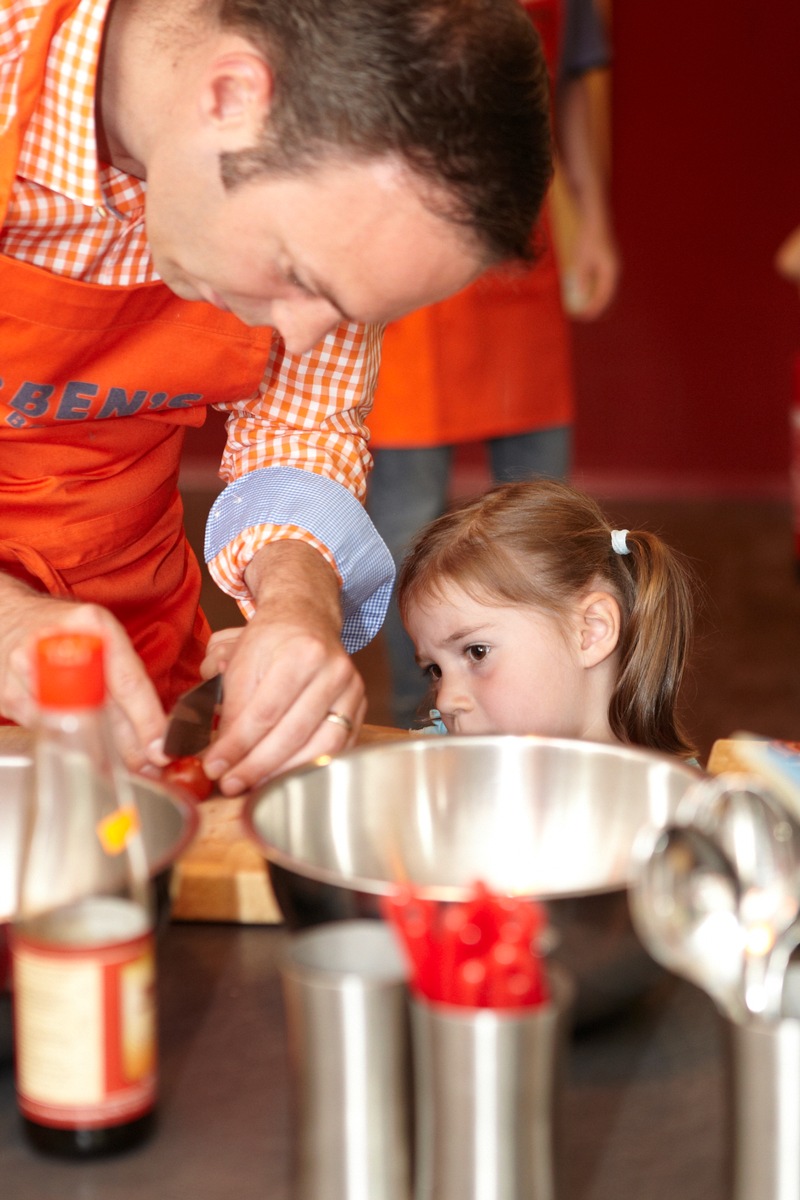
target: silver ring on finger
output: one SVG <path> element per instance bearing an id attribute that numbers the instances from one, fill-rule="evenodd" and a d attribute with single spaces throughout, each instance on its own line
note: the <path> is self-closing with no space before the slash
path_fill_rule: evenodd
<path id="1" fill-rule="evenodd" d="M 349 733 L 352 733 L 354 728 L 352 721 L 346 715 L 333 711 L 329 711 L 325 716 L 324 720 L 338 725 L 344 729 Z"/>

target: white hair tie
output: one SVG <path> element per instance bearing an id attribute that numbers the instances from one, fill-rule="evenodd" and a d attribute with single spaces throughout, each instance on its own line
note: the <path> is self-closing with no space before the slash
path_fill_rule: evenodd
<path id="1" fill-rule="evenodd" d="M 615 529 L 611 531 L 611 544 L 614 552 L 621 555 L 626 555 L 631 552 L 626 540 L 629 529 L 623 529 L 621 530 Z"/>

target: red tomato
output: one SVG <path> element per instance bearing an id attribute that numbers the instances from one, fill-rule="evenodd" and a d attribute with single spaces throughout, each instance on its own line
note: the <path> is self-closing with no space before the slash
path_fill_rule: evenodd
<path id="1" fill-rule="evenodd" d="M 195 756 L 185 756 L 174 759 L 162 769 L 162 777 L 167 782 L 184 788 L 200 801 L 207 799 L 211 794 L 214 784 L 205 774 L 201 759 Z"/>

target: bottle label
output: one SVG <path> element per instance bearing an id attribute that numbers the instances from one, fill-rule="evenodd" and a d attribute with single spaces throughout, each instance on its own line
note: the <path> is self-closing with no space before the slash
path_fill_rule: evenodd
<path id="1" fill-rule="evenodd" d="M 15 1042 L 18 1103 L 23 1115 L 40 1124 L 68 1128 L 88 1128 L 118 1125 L 143 1115 L 154 1106 L 156 1093 L 156 1015 L 154 946 L 151 930 L 119 941 L 96 944 L 91 935 L 84 940 L 76 936 L 74 921 L 65 937 L 63 911 L 49 922 L 47 917 L 16 927 L 12 936 Z M 83 901 L 79 909 L 81 928 L 91 928 L 95 915 L 107 939 L 109 931 L 109 905 L 119 909 L 122 916 L 143 915 L 130 901 Z M 119 932 L 132 931 L 129 918 Z"/>

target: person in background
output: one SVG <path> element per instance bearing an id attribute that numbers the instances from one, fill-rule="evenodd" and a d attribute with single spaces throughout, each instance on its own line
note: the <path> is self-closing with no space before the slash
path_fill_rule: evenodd
<path id="1" fill-rule="evenodd" d="M 540 479 L 502 485 L 440 517 L 421 532 L 403 563 L 398 580 L 398 606 L 416 650 L 417 662 L 430 687 L 438 731 L 463 734 L 525 734 L 638 745 L 689 759 L 695 753 L 676 709 L 693 625 L 694 582 L 687 565 L 657 535 L 641 530 L 615 530 L 593 499 L 559 480 Z"/>
<path id="2" fill-rule="evenodd" d="M 163 762 L 164 708 L 200 677 L 226 669 L 220 732 L 204 765 L 226 794 L 238 792 L 286 765 L 341 747 L 354 737 L 365 712 L 364 685 L 348 655 L 377 632 L 391 587 L 394 565 L 362 508 L 369 462 L 363 416 L 372 400 L 382 323 L 451 294 L 497 263 L 530 259 L 530 235 L 552 172 L 546 75 L 538 39 L 513 0 L 134 0 L 5 0 L 0 17 L 0 461 L 0 714 L 23 725 L 34 718 L 28 647 L 40 630 L 66 625 L 104 633 L 115 731 L 129 766 Z M 198 608 L 200 576 L 183 531 L 177 482 L 184 428 L 202 423 L 207 404 L 229 412 L 222 492 L 210 515 L 205 550 L 212 574 L 250 618 L 244 629 L 205 648 L 210 630 Z"/>
<path id="3" fill-rule="evenodd" d="M 493 480 L 505 481 L 543 475 L 565 479 L 569 471 L 574 402 L 569 338 L 549 216 L 546 212 L 537 236 L 538 262 L 525 273 L 493 273 L 453 298 L 390 325 L 386 332 L 374 408 L 368 420 L 374 464 L 368 487 L 367 509 L 398 564 L 417 530 L 445 510 L 454 447 L 463 442 L 486 441 Z M 590 321 L 603 313 L 614 295 L 619 267 L 609 214 L 604 173 L 586 72 L 608 64 L 609 54 L 604 28 L 591 0 L 537 0 L 526 7 L 540 33 L 552 76 L 553 111 L 560 160 L 576 217 L 571 268 L 564 286 L 571 315 Z M 412 650 L 393 602 L 384 625 L 395 724 L 406 726 L 411 722 L 421 698 Z"/>

